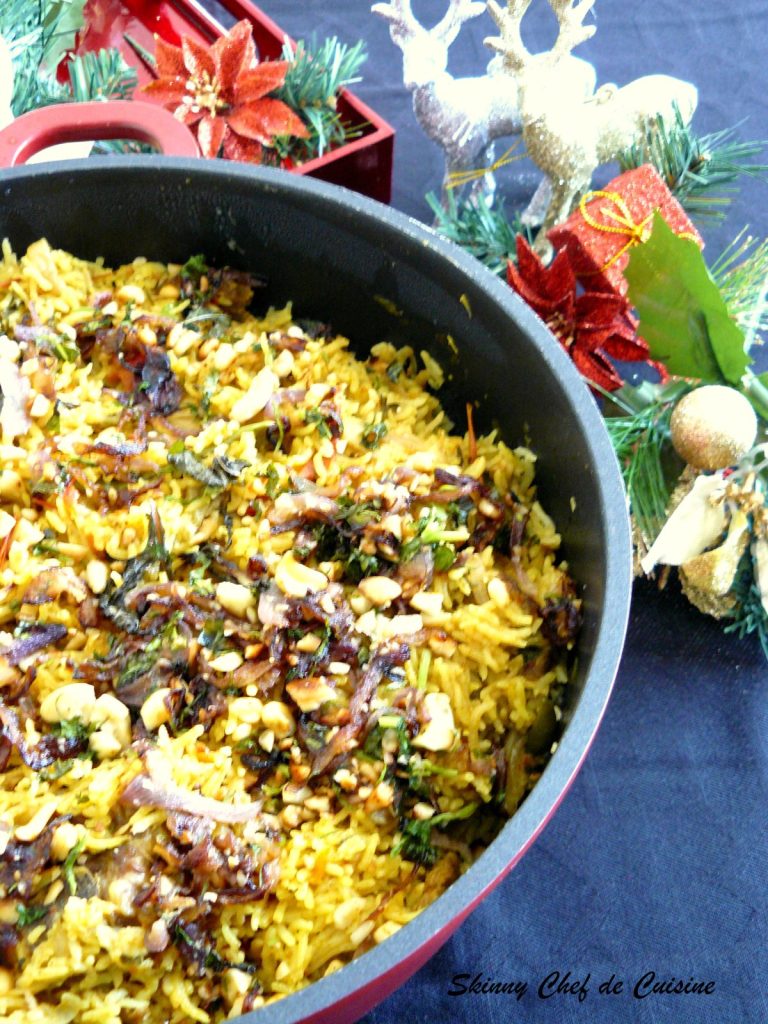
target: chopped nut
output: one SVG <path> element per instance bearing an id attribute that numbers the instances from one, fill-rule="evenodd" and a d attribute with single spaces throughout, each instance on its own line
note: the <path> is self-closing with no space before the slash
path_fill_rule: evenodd
<path id="1" fill-rule="evenodd" d="M 144 290 L 139 286 L 132 284 L 125 284 L 116 292 L 116 297 L 123 302 L 130 302 L 138 304 L 143 304 L 146 300 L 146 296 Z"/>
<path id="2" fill-rule="evenodd" d="M 51 843 L 51 854 L 54 860 L 63 862 L 71 851 L 85 834 L 85 827 L 68 821 L 57 826 L 53 833 Z"/>
<path id="3" fill-rule="evenodd" d="M 256 600 L 253 593 L 249 587 L 228 581 L 221 581 L 216 588 L 216 598 L 220 605 L 227 611 L 240 618 L 244 617 L 248 609 L 256 606 Z"/>
<path id="4" fill-rule="evenodd" d="M 221 343 L 214 354 L 212 360 L 214 368 L 219 371 L 225 370 L 235 359 L 237 354 L 234 346 L 230 343 Z"/>
<path id="5" fill-rule="evenodd" d="M 36 394 L 28 414 L 34 419 L 47 419 L 53 408 L 53 404 L 44 394 Z"/>
<path id="6" fill-rule="evenodd" d="M 313 653 L 321 646 L 322 642 L 321 638 L 316 634 L 312 633 L 308 633 L 296 643 L 296 649 L 306 653 Z"/>
<path id="7" fill-rule="evenodd" d="M 170 720 L 171 714 L 165 699 L 170 695 L 171 691 L 169 687 L 162 687 L 150 694 L 140 709 L 140 715 L 147 729 L 151 731 L 158 729 L 161 725 Z"/>
<path id="8" fill-rule="evenodd" d="M 343 768 L 339 768 L 335 773 L 333 777 L 334 781 L 346 792 L 351 792 L 355 790 L 357 786 L 357 778 L 349 769 Z"/>
<path id="9" fill-rule="evenodd" d="M 196 332 L 183 326 L 181 323 L 176 323 L 167 336 L 167 346 L 172 349 L 177 356 L 182 356 L 191 348 L 199 343 L 201 336 Z"/>
<path id="10" fill-rule="evenodd" d="M 166 923 L 162 918 L 158 918 L 153 923 L 147 933 L 145 941 L 146 948 L 149 952 L 156 953 L 163 952 L 168 946 L 170 942 L 170 937 Z"/>
<path id="11" fill-rule="evenodd" d="M 411 606 L 419 611 L 432 616 L 437 615 L 442 611 L 443 605 L 443 597 L 441 593 L 423 591 L 413 595 L 410 599 Z"/>
<path id="12" fill-rule="evenodd" d="M 228 968 L 223 975 L 223 989 L 225 997 L 230 1005 L 234 1004 L 237 999 L 241 998 L 249 991 L 251 984 L 251 976 L 244 971 L 234 968 Z"/>
<path id="13" fill-rule="evenodd" d="M 391 806 L 394 798 L 394 788 L 389 782 L 381 782 L 375 787 L 365 803 L 365 810 L 369 814 L 376 810 Z"/>
<path id="14" fill-rule="evenodd" d="M 397 581 L 385 576 L 370 576 L 359 581 L 358 588 L 371 603 L 378 607 L 385 607 L 398 598 L 402 593 L 402 588 Z"/>
<path id="15" fill-rule="evenodd" d="M 361 593 L 357 593 L 350 596 L 349 603 L 352 610 L 356 615 L 361 616 L 370 610 L 372 606 L 371 602 Z"/>
<path id="16" fill-rule="evenodd" d="M 294 680 L 286 684 L 286 690 L 302 712 L 310 712 L 319 708 L 323 704 L 336 699 L 336 691 L 321 677 L 308 677 L 303 679 Z"/>
<path id="17" fill-rule="evenodd" d="M 16 526 L 16 519 L 4 510 L 0 509 L 0 540 L 5 539 Z"/>
<path id="18" fill-rule="evenodd" d="M 70 683 L 60 687 L 46 696 L 42 701 L 40 707 L 40 714 L 44 721 L 52 723 L 78 718 L 86 724 L 90 722 L 91 715 L 96 703 L 96 697 L 94 687 L 87 683 Z"/>
<path id="19" fill-rule="evenodd" d="M 283 827 L 287 829 L 294 829 L 301 823 L 301 808 L 296 805 L 287 805 L 280 813 L 279 818 Z"/>
<path id="20" fill-rule="evenodd" d="M 413 746 L 432 751 L 448 750 L 453 744 L 455 731 L 453 714 L 449 696 L 444 693 L 427 693 L 424 698 L 424 708 L 430 719 L 413 741 Z"/>
<path id="21" fill-rule="evenodd" d="M 261 719 L 263 704 L 261 700 L 255 697 L 249 696 L 236 698 L 230 703 L 228 711 L 229 717 L 233 718 L 250 725 L 255 725 L 259 723 Z"/>
<path id="22" fill-rule="evenodd" d="M 275 738 L 281 739 L 293 735 L 296 729 L 296 723 L 290 708 L 284 703 L 280 701 L 268 701 L 262 709 L 262 722 L 265 727 L 273 732 Z"/>
<path id="23" fill-rule="evenodd" d="M 258 413 L 262 411 L 279 386 L 279 379 L 270 369 L 265 367 L 256 374 L 247 391 L 234 405 L 231 411 L 231 417 L 239 423 L 244 423 L 254 418 Z"/>
<path id="24" fill-rule="evenodd" d="M 510 603 L 510 596 L 508 588 L 502 579 L 495 577 L 489 580 L 487 584 L 487 588 L 489 596 L 493 603 L 498 607 L 504 607 Z"/>
<path id="25" fill-rule="evenodd" d="M 435 810 L 431 805 L 425 802 L 420 802 L 415 804 L 412 810 L 413 817 L 417 820 L 427 820 L 434 816 Z"/>
<path id="26" fill-rule="evenodd" d="M 243 660 L 241 654 L 237 651 L 227 651 L 208 662 L 209 667 L 220 673 L 228 673 L 233 672 L 242 664 Z"/>
<path id="27" fill-rule="evenodd" d="M 274 578 L 276 584 L 287 595 L 295 597 L 304 597 L 309 593 L 320 592 L 328 587 L 328 578 L 322 573 L 295 560 L 289 552 L 282 556 L 276 568 Z"/>
<path id="28" fill-rule="evenodd" d="M 261 733 L 258 739 L 259 744 L 267 753 L 271 753 L 274 747 L 275 739 L 275 733 L 270 729 Z"/>
<path id="29" fill-rule="evenodd" d="M 123 702 L 111 694 L 105 693 L 96 700 L 90 719 L 90 723 L 102 731 L 106 729 L 115 737 L 121 748 L 127 747 L 131 741 L 131 722 L 129 709 Z"/>
<path id="30" fill-rule="evenodd" d="M 292 372 L 295 361 L 293 354 L 287 349 L 283 349 L 274 360 L 271 367 L 272 371 L 280 378 L 286 377 Z"/>
<path id="31" fill-rule="evenodd" d="M 107 565 L 102 561 L 98 559 L 91 559 L 86 566 L 85 573 L 86 581 L 91 590 L 94 594 L 99 595 L 106 589 L 109 577 L 109 570 Z"/>

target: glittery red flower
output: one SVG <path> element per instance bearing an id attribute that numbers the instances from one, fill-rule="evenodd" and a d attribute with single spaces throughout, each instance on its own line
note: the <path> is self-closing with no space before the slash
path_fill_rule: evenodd
<path id="1" fill-rule="evenodd" d="M 632 316 L 626 298 L 617 294 L 588 291 L 577 294 L 577 281 L 565 249 L 558 252 L 550 266 L 545 267 L 522 236 L 517 237 L 517 267 L 510 259 L 507 271 L 507 282 L 541 318 L 557 338 L 583 376 L 606 390 L 617 390 L 624 382 L 608 356 L 619 360 L 645 362 L 660 370 L 657 364 L 650 361 L 647 343 L 636 335 L 636 320 Z"/>
<path id="2" fill-rule="evenodd" d="M 276 136 L 306 137 L 307 129 L 299 117 L 282 101 L 267 96 L 283 83 L 288 67 L 287 61 L 271 61 L 258 63 L 250 24 L 244 19 L 207 49 L 188 37 L 183 37 L 181 48 L 157 39 L 155 56 L 159 78 L 142 88 L 147 97 L 173 111 L 175 117 L 196 130 L 198 143 L 204 156 L 215 157 L 222 153 L 225 158 L 256 163 L 261 162 L 263 147 L 272 145 Z"/>

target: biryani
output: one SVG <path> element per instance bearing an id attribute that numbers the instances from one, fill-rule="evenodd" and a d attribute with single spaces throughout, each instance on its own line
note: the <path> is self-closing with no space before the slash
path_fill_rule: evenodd
<path id="1" fill-rule="evenodd" d="M 455 432 L 436 396 L 443 372 L 431 356 L 382 341 L 362 360 L 327 326 L 259 305 L 259 282 L 243 272 L 209 269 L 201 257 L 168 266 L 141 258 L 116 270 L 55 250 L 41 239 L 19 257 L 4 243 L 0 277 L 0 1018 L 13 1024 L 219 1021 L 292 993 L 387 939 L 441 894 L 475 858 L 533 785 L 549 751 L 579 619 L 579 600 L 560 554 L 557 528 L 536 499 L 533 453 L 473 431 Z"/>

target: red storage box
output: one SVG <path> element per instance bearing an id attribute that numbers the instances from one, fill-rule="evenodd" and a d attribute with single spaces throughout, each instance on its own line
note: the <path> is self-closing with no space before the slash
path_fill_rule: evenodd
<path id="1" fill-rule="evenodd" d="M 115 47 L 123 53 L 127 62 L 137 68 L 140 85 L 152 80 L 152 73 L 125 39 L 126 35 L 150 53 L 154 53 L 154 36 L 158 35 L 168 42 L 178 45 L 183 34 L 210 46 L 226 29 L 194 0 L 89 0 L 85 8 L 86 24 L 78 39 L 78 51 Z M 361 133 L 358 137 L 319 157 L 291 169 L 291 173 L 304 174 L 349 188 L 385 203 L 390 202 L 394 129 L 351 92 L 345 90 L 340 94 L 338 106 L 343 119 Z M 279 59 L 285 39 L 290 38 L 250 0 L 219 0 L 219 5 L 236 21 L 246 19 L 251 23 L 255 42 L 261 59 Z"/>

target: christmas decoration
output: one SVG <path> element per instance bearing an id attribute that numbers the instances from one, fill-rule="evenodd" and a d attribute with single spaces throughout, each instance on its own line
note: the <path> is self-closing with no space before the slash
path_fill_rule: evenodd
<path id="1" fill-rule="evenodd" d="M 458 35 L 463 23 L 483 14 L 486 4 L 473 0 L 450 0 L 445 16 L 431 29 L 425 29 L 413 15 L 410 0 L 391 0 L 373 5 L 372 10 L 390 22 L 390 36 L 403 53 L 403 77 L 406 88 L 412 92 L 414 113 L 425 134 L 445 151 L 445 166 L 442 201 L 447 204 L 450 191 L 467 182 L 474 182 L 473 192 L 491 198 L 495 188 L 494 144 L 497 139 L 521 134 L 522 123 L 516 78 L 502 59 L 494 58 L 489 62 L 485 75 L 455 79 L 447 70 L 449 48 Z M 594 67 L 585 61 L 565 53 L 558 66 L 558 89 L 586 99 L 593 94 L 596 78 Z M 548 61 L 549 53 L 541 56 Z"/>
<path id="2" fill-rule="evenodd" d="M 721 221 L 734 193 L 738 191 L 736 183 L 741 176 L 761 177 L 768 169 L 768 165 L 754 163 L 753 159 L 765 148 L 762 142 L 737 140 L 735 127 L 699 136 L 676 108 L 669 123 L 659 116 L 648 124 L 644 133 L 635 143 L 618 155 L 621 171 L 628 171 L 650 163 L 654 166 L 665 184 L 690 216 Z"/>
<path id="3" fill-rule="evenodd" d="M 303 137 L 307 134 L 304 124 L 290 108 L 280 100 L 265 97 L 284 83 L 288 62 L 258 62 L 249 22 L 240 21 L 208 50 L 184 36 L 180 49 L 158 38 L 156 48 L 157 69 L 160 77 L 142 88 L 142 92 L 174 113 L 175 117 L 194 129 L 203 155 L 212 159 L 222 153 L 225 158 L 261 164 L 264 147 L 272 147 L 276 135 Z"/>
<path id="4" fill-rule="evenodd" d="M 745 396 L 732 388 L 720 385 L 705 385 L 684 395 L 676 405 L 670 420 L 670 439 L 678 455 L 689 465 L 698 469 L 721 470 L 738 463 L 754 445 L 757 432 L 757 418 L 753 407 Z"/>
<path id="5" fill-rule="evenodd" d="M 604 190 L 589 192 L 582 196 L 577 210 L 564 222 L 551 229 L 547 235 L 556 250 L 565 249 L 577 275 L 596 289 L 626 293 L 627 285 L 624 274 L 631 249 L 649 237 L 653 213 L 657 210 L 675 233 L 703 245 L 703 241 L 681 206 L 671 193 L 653 166 L 648 164 L 637 169 L 626 172 L 610 182 Z"/>
<path id="6" fill-rule="evenodd" d="M 523 237 L 517 236 L 517 266 L 511 260 L 508 265 L 508 283 L 541 318 L 556 337 L 586 379 L 608 391 L 621 388 L 623 381 L 608 356 L 626 361 L 647 362 L 649 357 L 648 345 L 637 336 L 634 321 L 629 314 L 629 305 L 623 297 L 616 294 L 587 291 L 577 294 L 577 282 L 567 251 L 560 251 L 550 266 L 546 268 Z"/>
<path id="7" fill-rule="evenodd" d="M 698 94 L 693 84 L 662 74 L 642 77 L 621 88 L 607 84 L 587 99 L 566 88 L 560 78 L 563 60 L 574 48 L 594 35 L 596 27 L 584 25 L 584 20 L 594 5 L 594 0 L 549 0 L 559 24 L 559 35 L 546 58 L 531 55 L 521 41 L 521 22 L 532 0 L 509 0 L 505 10 L 494 0 L 488 0 L 488 8 L 501 34 L 486 40 L 487 44 L 502 56 L 505 68 L 516 77 L 523 138 L 528 156 L 549 178 L 552 196 L 534 245 L 543 255 L 549 252 L 548 230 L 569 216 L 580 195 L 590 187 L 592 176 L 598 166 L 616 159 L 621 152 L 641 139 L 652 121 L 660 115 L 669 118 L 676 108 L 687 123 L 696 109 Z"/>

